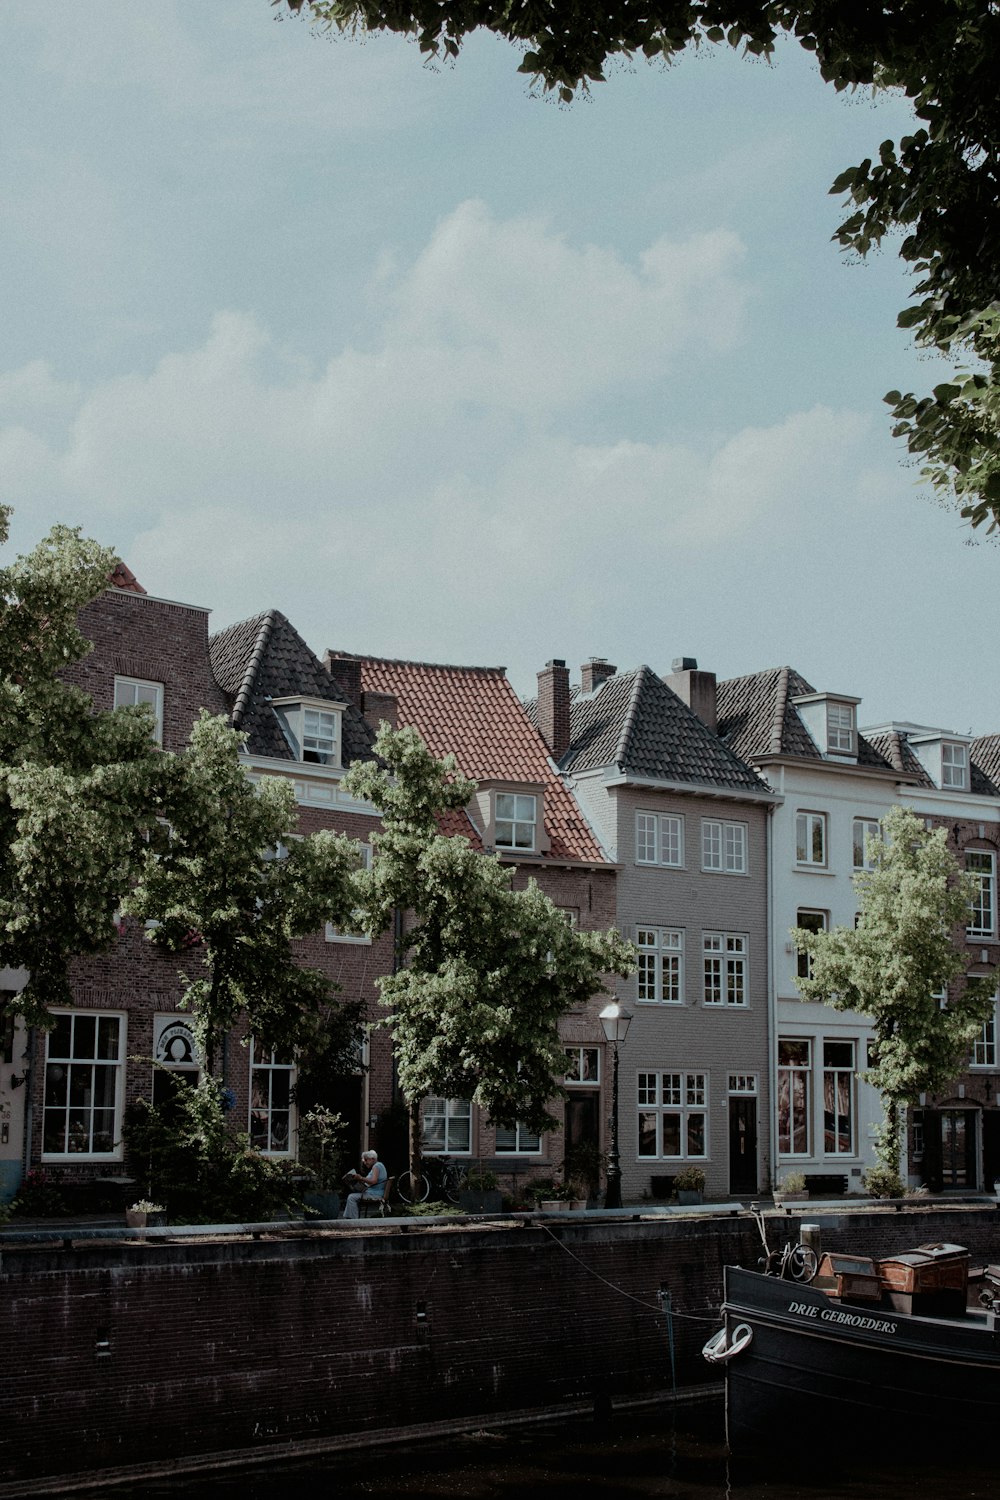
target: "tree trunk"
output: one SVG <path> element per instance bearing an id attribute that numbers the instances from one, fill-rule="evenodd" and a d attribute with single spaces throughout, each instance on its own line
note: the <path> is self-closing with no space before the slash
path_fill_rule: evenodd
<path id="1" fill-rule="evenodd" d="M 408 1104 L 408 1165 L 411 1178 L 411 1183 L 415 1202 L 422 1198 L 422 1187 L 421 1118 L 420 1101 Z"/>

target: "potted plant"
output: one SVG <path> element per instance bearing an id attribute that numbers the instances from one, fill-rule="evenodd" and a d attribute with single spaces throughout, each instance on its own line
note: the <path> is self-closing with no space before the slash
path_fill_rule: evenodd
<path id="1" fill-rule="evenodd" d="M 164 1206 L 147 1199 L 140 1199 L 126 1209 L 126 1227 L 141 1229 L 161 1226 L 166 1223 Z"/>
<path id="2" fill-rule="evenodd" d="M 321 1105 L 316 1105 L 300 1117 L 298 1132 L 298 1162 L 308 1172 L 308 1187 L 302 1196 L 307 1212 L 324 1219 L 335 1219 L 340 1211 L 340 1191 L 344 1121 L 340 1115 Z"/>
<path id="3" fill-rule="evenodd" d="M 502 1197 L 499 1187 L 499 1179 L 493 1171 L 480 1169 L 471 1171 L 467 1175 L 465 1185 L 459 1195 L 459 1204 L 463 1211 L 471 1213 L 499 1213 L 502 1208 Z"/>
<path id="4" fill-rule="evenodd" d="M 687 1166 L 674 1176 L 674 1192 L 679 1203 L 683 1205 L 696 1205 L 702 1203 L 706 1179 L 705 1172 L 698 1166 Z"/>
<path id="5" fill-rule="evenodd" d="M 576 1184 L 580 1196 L 595 1204 L 599 1203 L 601 1184 L 607 1170 L 607 1157 L 596 1142 L 586 1140 L 575 1143 L 567 1152 L 562 1168 L 566 1178 Z"/>
<path id="6" fill-rule="evenodd" d="M 808 1194 L 805 1176 L 799 1172 L 791 1172 L 785 1174 L 783 1178 L 776 1182 L 774 1192 L 774 1202 L 779 1205 L 786 1202 L 808 1201 Z"/>

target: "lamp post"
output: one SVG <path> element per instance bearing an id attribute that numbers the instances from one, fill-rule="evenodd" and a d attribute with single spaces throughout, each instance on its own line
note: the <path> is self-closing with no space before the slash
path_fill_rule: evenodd
<path id="1" fill-rule="evenodd" d="M 612 1101 L 611 1128 L 605 1203 L 605 1208 L 614 1209 L 622 1207 L 621 1187 L 621 1170 L 618 1135 L 619 1113 L 619 1044 L 625 1041 L 632 1018 L 631 1013 L 623 1008 L 616 1000 L 604 1007 L 599 1017 L 607 1040 L 613 1047 Z"/>

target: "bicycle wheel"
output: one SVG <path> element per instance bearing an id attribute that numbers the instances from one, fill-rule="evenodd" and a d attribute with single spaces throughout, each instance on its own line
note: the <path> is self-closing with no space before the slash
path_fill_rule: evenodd
<path id="1" fill-rule="evenodd" d="M 810 1282 L 816 1276 L 818 1268 L 817 1256 L 810 1246 L 799 1244 L 792 1249 L 788 1258 L 788 1268 L 791 1279 L 800 1282 Z"/>
<path id="2" fill-rule="evenodd" d="M 451 1163 L 442 1175 L 442 1193 L 446 1200 L 453 1205 L 458 1205 L 461 1193 L 464 1189 L 466 1180 L 466 1173 L 464 1168 Z"/>
<path id="3" fill-rule="evenodd" d="M 420 1193 L 416 1194 L 414 1190 L 414 1181 L 412 1175 L 408 1170 L 397 1179 L 396 1192 L 402 1201 L 409 1204 L 426 1201 L 429 1195 L 430 1187 L 429 1180 L 425 1172 L 420 1179 Z"/>

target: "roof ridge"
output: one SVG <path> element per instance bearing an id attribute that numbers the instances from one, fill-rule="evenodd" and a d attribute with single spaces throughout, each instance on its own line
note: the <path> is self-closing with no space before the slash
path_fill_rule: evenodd
<path id="1" fill-rule="evenodd" d="M 262 615 L 256 641 L 245 671 L 243 680 L 235 696 L 232 716 L 233 728 L 239 728 L 248 709 L 255 681 L 259 672 L 268 643 L 280 612 L 275 609 L 269 609 Z"/>
<path id="2" fill-rule="evenodd" d="M 639 699 L 643 673 L 647 672 L 654 675 L 649 667 L 644 664 L 634 671 L 634 678 L 632 686 L 629 707 L 624 719 L 616 750 L 616 763 L 621 769 L 625 763 L 626 746 L 637 718 Z"/>
<path id="3" fill-rule="evenodd" d="M 359 662 L 389 666 L 417 668 L 440 672 L 453 672 L 506 678 L 507 669 L 504 665 L 490 666 L 462 665 L 455 663 L 438 663 L 426 661 L 343 651 L 335 651 L 334 656 Z"/>
<path id="4" fill-rule="evenodd" d="M 778 669 L 776 688 L 775 706 L 768 745 L 770 753 L 780 753 L 783 745 L 785 716 L 787 705 L 790 668 L 786 666 Z"/>

